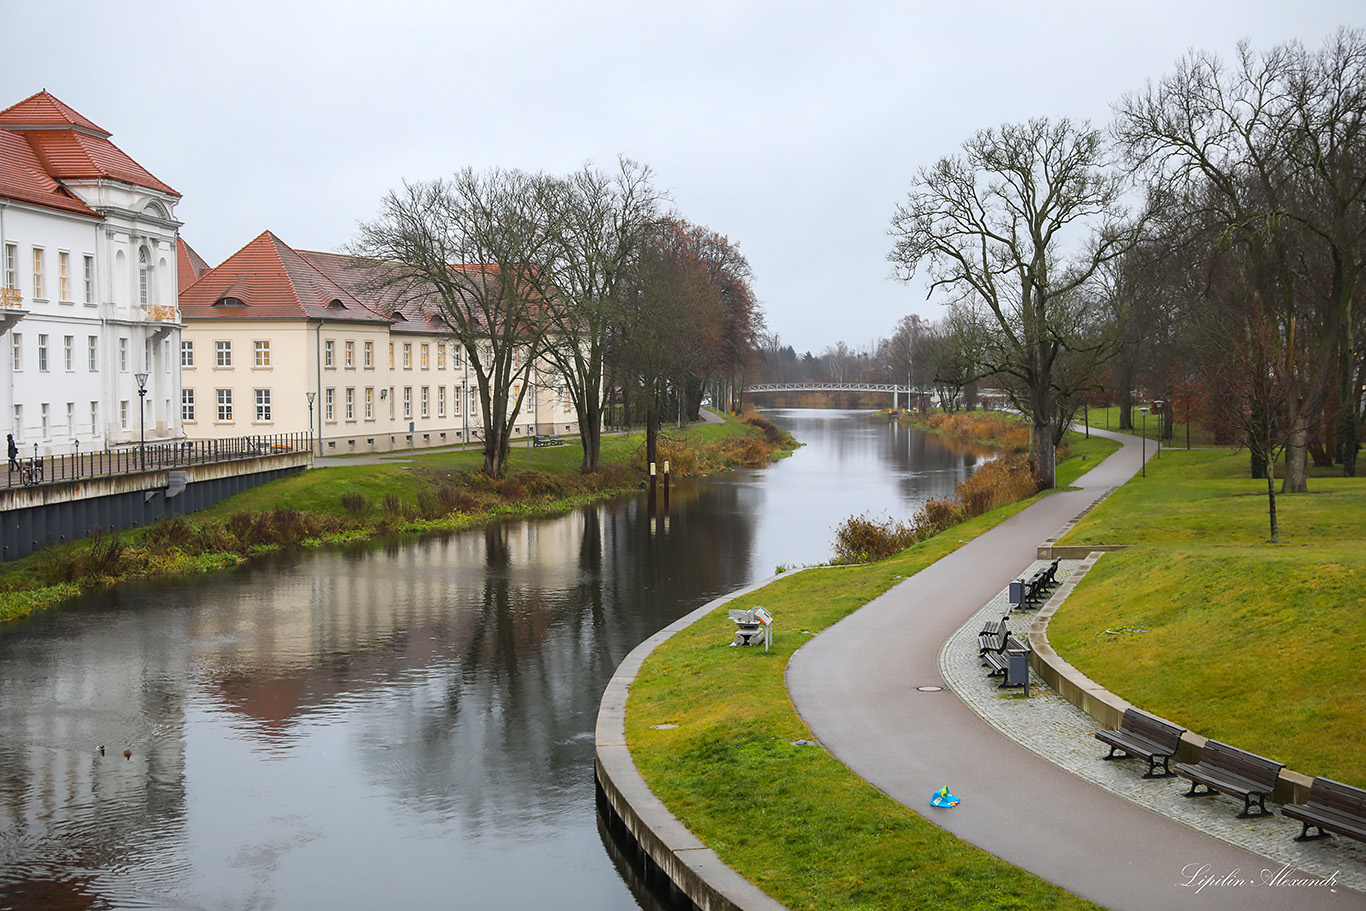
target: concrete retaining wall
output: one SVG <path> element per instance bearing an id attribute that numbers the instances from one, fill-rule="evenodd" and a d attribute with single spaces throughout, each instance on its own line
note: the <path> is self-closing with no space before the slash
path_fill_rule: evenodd
<path id="1" fill-rule="evenodd" d="M 695 907 L 704 911 L 785 911 L 785 907 L 719 860 L 715 853 L 694 836 L 651 792 L 635 766 L 625 741 L 625 708 L 630 685 L 646 657 L 666 639 L 731 600 L 770 583 L 771 578 L 715 599 L 660 631 L 635 648 L 620 664 L 604 692 L 597 718 L 595 771 L 600 809 L 609 816 L 611 824 L 623 827 L 651 864 L 658 868 Z"/>
<path id="2" fill-rule="evenodd" d="M 1118 729 L 1123 714 L 1132 704 L 1105 689 L 1060 657 L 1049 643 L 1046 631 L 1052 616 L 1086 574 L 1105 553 L 1094 550 L 1054 593 L 1036 616 L 1028 633 L 1031 666 L 1041 679 L 1057 692 L 1108 729 Z M 1283 769 L 1272 799 L 1281 803 L 1302 803 L 1307 800 L 1312 777 L 1289 769 Z M 1200 760 L 1207 737 L 1188 731 L 1183 736 L 1175 760 L 1194 764 Z"/>

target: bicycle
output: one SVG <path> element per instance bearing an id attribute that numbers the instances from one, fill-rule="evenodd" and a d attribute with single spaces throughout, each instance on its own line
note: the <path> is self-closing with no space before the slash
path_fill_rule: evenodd
<path id="1" fill-rule="evenodd" d="M 20 462 L 20 479 L 23 486 L 35 486 L 39 484 L 43 481 L 44 474 L 42 462 L 36 458 L 34 459 Z"/>

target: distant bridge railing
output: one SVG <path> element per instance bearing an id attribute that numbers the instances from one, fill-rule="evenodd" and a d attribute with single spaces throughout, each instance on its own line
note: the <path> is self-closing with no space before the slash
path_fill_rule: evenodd
<path id="1" fill-rule="evenodd" d="M 933 394 L 933 390 L 909 387 L 905 385 L 864 383 L 810 382 L 803 383 L 772 383 L 752 384 L 744 387 L 744 393 L 779 392 L 877 392 L 899 394 L 925 395 Z"/>

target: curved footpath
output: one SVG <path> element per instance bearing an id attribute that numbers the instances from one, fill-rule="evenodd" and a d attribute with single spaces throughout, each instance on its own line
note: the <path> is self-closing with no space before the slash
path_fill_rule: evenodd
<path id="1" fill-rule="evenodd" d="M 1126 445 L 1078 481 L 1079 490 L 1055 493 L 960 548 L 815 637 L 792 657 L 786 681 L 795 706 L 822 745 L 849 768 L 893 798 L 975 845 L 1086 898 L 1113 909 L 1363 909 L 1366 897 L 1341 883 L 1330 887 L 1336 858 L 1348 861 L 1342 879 L 1357 883 L 1358 846 L 1343 839 L 1300 845 L 1289 840 L 1299 827 L 1282 819 L 1236 820 L 1234 802 L 1224 797 L 1191 801 L 1181 797 L 1185 780 L 1143 780 L 1135 762 L 1101 763 L 1102 746 L 1090 737 L 1096 724 L 1046 688 L 1035 691 L 1027 703 L 1000 697 L 975 659 L 975 633 L 983 618 L 1004 614 L 1006 585 L 1035 561 L 1038 545 L 1140 469 L 1138 439 L 1092 429 Z M 623 742 L 626 691 L 644 659 L 663 639 L 766 580 L 705 605 L 639 645 L 621 664 L 604 694 L 597 724 L 597 774 L 601 797 L 653 862 L 700 908 L 766 911 L 783 907 L 730 869 L 673 817 L 644 785 Z M 963 802 L 951 811 L 929 807 L 929 795 L 947 785 Z M 1259 855 L 1229 842 L 1258 846 Z"/>
<path id="2" fill-rule="evenodd" d="M 1342 886 L 1265 885 L 1261 871 L 1276 874 L 1276 864 L 1087 782 L 1008 737 L 949 692 L 921 692 L 919 686 L 946 686 L 939 659 L 942 644 L 1034 561 L 1038 545 L 1087 508 L 1102 493 L 1129 480 L 1142 464 L 1137 439 L 1103 432 L 1126 445 L 1078 481 L 1079 490 L 1055 493 L 955 551 L 815 637 L 792 657 L 786 678 L 796 708 L 825 748 L 865 780 L 963 839 L 1070 891 L 1112 909 L 1202 909 L 1236 907 L 1243 910 L 1366 908 L 1366 897 Z M 929 795 L 944 785 L 963 800 L 957 808 L 939 811 L 928 806 Z"/>

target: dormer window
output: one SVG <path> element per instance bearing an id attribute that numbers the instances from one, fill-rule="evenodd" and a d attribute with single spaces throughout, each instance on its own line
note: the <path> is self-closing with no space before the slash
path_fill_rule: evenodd
<path id="1" fill-rule="evenodd" d="M 246 305 L 240 298 L 228 296 L 216 300 L 213 306 L 220 307 L 242 307 Z"/>
<path id="2" fill-rule="evenodd" d="M 328 302 L 327 307 L 329 309 L 347 309 L 345 304 L 339 299 L 334 298 Z"/>
<path id="3" fill-rule="evenodd" d="M 391 318 L 396 321 L 407 321 L 408 318 L 399 310 L 396 310 L 392 312 Z"/>

